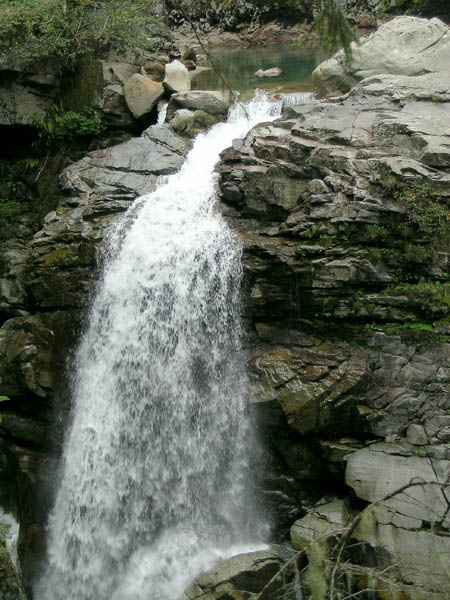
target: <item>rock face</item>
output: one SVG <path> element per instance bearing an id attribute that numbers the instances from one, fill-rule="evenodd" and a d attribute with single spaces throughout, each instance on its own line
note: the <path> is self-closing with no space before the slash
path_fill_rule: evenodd
<path id="1" fill-rule="evenodd" d="M 230 600 L 239 600 L 243 598 L 256 599 L 264 587 L 278 571 L 283 563 L 282 559 L 275 554 L 265 551 L 259 551 L 235 556 L 218 564 L 212 569 L 200 575 L 185 591 L 180 600 L 222 600 L 226 598 Z"/>
<path id="2" fill-rule="evenodd" d="M 448 206 L 450 171 L 450 73 L 407 75 L 375 75 L 365 79 L 342 98 L 304 103 L 287 110 L 285 116 L 272 124 L 261 124 L 221 155 L 220 188 L 225 213 L 241 236 L 253 333 L 249 340 L 249 369 L 255 388 L 255 410 L 277 457 L 266 480 L 268 501 L 279 504 L 278 515 L 286 508 L 286 498 L 300 498 L 293 482 L 313 495 L 345 494 L 344 481 L 364 503 L 377 502 L 376 508 L 366 511 L 354 537 L 367 548 L 358 559 L 362 564 L 397 565 L 394 577 L 405 598 L 431 597 L 435 600 L 448 598 L 447 557 L 438 569 L 439 553 L 449 554 L 447 511 L 448 507 L 450 407 L 449 269 L 450 213 Z M 325 530 L 331 532 L 346 522 L 341 512 L 337 520 L 333 505 L 325 505 L 335 516 L 324 518 L 316 508 L 293 526 L 291 537 L 298 548 Z M 281 457 L 293 481 L 276 483 Z M 393 492 L 416 476 L 424 482 L 397 496 Z M 430 552 L 423 564 L 417 565 L 422 543 Z M 405 580 L 413 584 L 411 593 L 402 585 Z M 382 503 L 385 494 L 395 496 Z"/>
<path id="3" fill-rule="evenodd" d="M 15 568 L 12 562 L 5 544 L 1 538 L 0 541 L 0 597 L 4 600 L 25 600 L 26 597 Z"/>
<path id="4" fill-rule="evenodd" d="M 349 64 L 343 52 L 320 64 L 313 73 L 313 81 L 321 94 L 325 96 L 339 95 L 348 92 L 352 86 L 366 77 L 383 74 L 414 76 L 450 70 L 450 35 L 448 26 L 436 18 L 429 20 L 403 16 L 396 18 L 380 27 L 376 32 L 363 40 L 360 45 L 352 44 L 353 58 Z"/>
<path id="5" fill-rule="evenodd" d="M 0 125 L 31 125 L 37 117 L 43 116 L 55 101 L 61 84 L 60 77 L 60 66 L 50 61 L 45 64 L 41 64 L 38 70 L 5 64 L 0 63 L 0 71 L 3 75 L 0 87 Z"/>

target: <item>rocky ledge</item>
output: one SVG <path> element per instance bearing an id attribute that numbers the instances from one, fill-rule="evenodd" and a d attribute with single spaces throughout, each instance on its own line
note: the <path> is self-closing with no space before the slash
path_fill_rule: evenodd
<path id="1" fill-rule="evenodd" d="M 272 470 L 266 474 L 266 494 L 283 526 L 289 526 L 300 516 L 290 532 L 295 549 L 301 550 L 312 539 L 341 530 L 359 514 L 353 540 L 365 544 L 365 555 L 351 560 L 393 569 L 394 588 L 405 598 L 448 598 L 449 541 L 448 500 L 450 469 L 450 293 L 449 270 L 450 230 L 450 72 L 415 76 L 380 74 L 362 80 L 346 96 L 296 105 L 277 121 L 256 126 L 245 138 L 223 153 L 220 168 L 220 191 L 225 213 L 241 238 L 247 285 L 246 299 L 253 331 L 249 344 L 249 369 L 255 388 L 255 408 L 272 449 Z M 334 501 L 318 510 L 311 504 Z M 386 598 L 398 597 L 386 591 Z M 337 498 L 345 505 L 336 507 Z"/>

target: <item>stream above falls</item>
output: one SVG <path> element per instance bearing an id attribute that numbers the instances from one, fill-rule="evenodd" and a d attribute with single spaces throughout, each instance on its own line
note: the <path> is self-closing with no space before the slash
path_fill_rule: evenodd
<path id="1" fill-rule="evenodd" d="M 289 93 L 313 91 L 311 76 L 312 72 L 317 65 L 328 56 L 322 48 L 300 46 L 299 44 L 283 44 L 278 46 L 238 48 L 215 48 L 209 51 L 215 68 L 201 73 L 195 81 L 194 86 L 199 89 L 220 89 L 223 85 L 217 72 L 226 80 L 231 88 L 241 93 L 244 100 L 250 99 L 256 88 L 271 90 L 279 90 L 285 93 Z M 275 77 L 260 77 L 253 75 L 260 69 L 265 70 L 274 67 L 279 67 L 282 71 L 282 75 Z M 211 66 L 210 60 L 205 66 Z"/>

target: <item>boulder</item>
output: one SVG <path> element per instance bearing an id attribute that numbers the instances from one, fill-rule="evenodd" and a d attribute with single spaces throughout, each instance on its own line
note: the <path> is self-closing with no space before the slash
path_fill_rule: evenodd
<path id="1" fill-rule="evenodd" d="M 265 70 L 261 69 L 257 70 L 254 74 L 255 76 L 260 77 L 277 77 L 281 75 L 282 74 L 282 70 L 281 69 L 277 67 L 273 67 Z"/>
<path id="2" fill-rule="evenodd" d="M 394 19 L 383 25 L 375 32 L 362 40 L 360 45 L 352 44 L 353 59 L 349 62 L 342 51 L 318 66 L 312 76 L 314 84 L 323 96 L 330 96 L 345 93 L 359 81 L 367 77 L 383 74 L 414 76 L 450 70 L 450 42 L 449 27 L 436 18 L 430 20 L 407 16 L 402 16 Z"/>
<path id="3" fill-rule="evenodd" d="M 166 121 L 170 123 L 173 129 L 177 132 L 190 137 L 194 137 L 201 131 L 213 125 L 218 122 L 225 121 L 232 101 L 232 96 L 229 92 L 213 91 L 200 91 L 196 90 L 183 93 L 173 94 L 169 102 L 167 110 Z"/>
<path id="4" fill-rule="evenodd" d="M 179 60 L 175 60 L 172 62 L 165 65 L 165 76 L 163 82 L 164 89 L 170 94 L 177 92 L 179 93 L 184 92 L 188 92 L 191 88 L 191 81 L 188 70 Z"/>
<path id="5" fill-rule="evenodd" d="M 128 78 L 124 86 L 124 94 L 127 105 L 135 119 L 139 119 L 149 114 L 157 104 L 164 92 L 162 84 L 154 81 L 142 74 L 136 73 Z"/>
<path id="6" fill-rule="evenodd" d="M 420 528 L 425 521 L 449 527 L 447 516 L 448 504 L 445 492 L 438 484 L 447 484 L 450 474 L 450 463 L 446 460 L 434 458 L 427 455 L 426 447 L 419 453 L 415 447 L 408 447 L 408 444 L 378 443 L 356 451 L 347 457 L 346 484 L 353 488 L 357 496 L 372 503 L 382 501 L 380 505 L 390 516 L 390 522 L 397 526 L 412 529 Z M 398 494 L 398 489 L 410 484 L 414 484 Z M 392 496 L 385 500 L 386 496 Z"/>
<path id="7" fill-rule="evenodd" d="M 296 521 L 292 526 L 290 532 L 291 542 L 295 550 L 301 550 L 305 548 L 312 542 L 321 540 L 338 533 L 342 534 L 351 520 L 352 514 L 344 500 L 335 500 L 334 502 L 328 503 L 312 509 L 305 517 Z"/>
<path id="8" fill-rule="evenodd" d="M 225 119 L 229 109 L 233 101 L 233 98 L 230 92 L 219 91 L 193 90 L 183 93 L 177 93 L 172 95 L 169 104 L 167 114 L 167 120 L 170 121 L 171 117 L 175 110 L 181 109 L 196 110 L 200 110 L 212 115 Z"/>
<path id="9" fill-rule="evenodd" d="M 255 598 L 257 595 L 279 570 L 284 561 L 277 555 L 267 551 L 256 551 L 237 555 L 221 562 L 211 569 L 197 577 L 192 584 L 188 586 L 179 600 L 219 600 L 225 598 L 232 600 L 242 600 L 242 598 Z"/>
<path id="10" fill-rule="evenodd" d="M 450 570 L 450 560 L 448 538 L 448 532 L 441 534 L 429 529 L 417 530 L 405 527 L 403 523 L 393 524 L 387 511 L 383 507 L 373 506 L 364 512 L 360 523 L 354 532 L 352 542 L 367 544 L 371 549 L 376 558 L 379 571 L 388 570 L 390 574 L 383 597 L 387 600 L 397 600 L 400 588 L 404 594 L 400 597 L 414 600 L 446 600 L 450 595 L 450 584 L 448 578 L 448 574 Z"/>

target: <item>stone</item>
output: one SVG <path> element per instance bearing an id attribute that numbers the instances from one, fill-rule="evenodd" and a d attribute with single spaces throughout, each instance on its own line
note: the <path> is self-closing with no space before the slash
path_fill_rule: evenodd
<path id="1" fill-rule="evenodd" d="M 149 114 L 154 108 L 163 94 L 164 89 L 161 83 L 155 82 L 142 74 L 136 73 L 130 76 L 124 85 L 124 94 L 127 105 L 135 119 L 139 119 Z"/>
<path id="2" fill-rule="evenodd" d="M 187 92 L 191 89 L 191 80 L 189 76 L 189 72 L 183 64 L 177 60 L 174 61 L 165 65 L 165 76 L 163 82 L 164 88 L 169 94 Z"/>
<path id="3" fill-rule="evenodd" d="M 12 561 L 7 548 L 5 542 L 2 538 L 2 531 L 3 526 L 0 523 L 0 597 L 4 600 L 26 600 L 25 592 L 22 583 L 15 567 Z"/>
<path id="4" fill-rule="evenodd" d="M 170 122 L 172 127 L 174 131 L 180 134 L 185 134 L 190 135 L 194 128 L 195 118 L 195 114 L 191 111 L 186 109 L 180 109 L 175 112 Z"/>
<path id="5" fill-rule="evenodd" d="M 28 306 L 27 299 L 26 283 L 27 277 L 27 263 L 29 256 L 29 251 L 27 243 L 23 240 L 17 239 L 12 239 L 2 244 L 1 251 L 2 259 L 0 263 L 0 314 L 4 314 L 10 316 L 26 315 Z"/>
<path id="6" fill-rule="evenodd" d="M 192 63 L 197 63 L 197 56 L 194 48 L 193 47 L 188 45 L 189 46 L 186 46 L 182 54 L 182 60 L 187 61 L 194 62 Z"/>
<path id="7" fill-rule="evenodd" d="M 168 120 L 170 121 L 170 116 L 172 112 L 179 109 L 200 110 L 212 115 L 226 118 L 229 109 L 233 100 L 231 92 L 199 90 L 193 90 L 186 92 L 173 94 L 169 102 L 168 111 Z"/>
<path id="8" fill-rule="evenodd" d="M 364 512 L 360 523 L 353 534 L 355 540 L 369 544 L 375 550 L 379 569 L 396 567 L 392 572 L 392 578 L 394 582 L 407 581 L 407 589 L 412 591 L 411 597 L 435 600 L 444 600 L 450 596 L 450 585 L 448 579 L 448 573 L 450 569 L 450 559 L 448 549 L 448 537 L 443 535 L 437 535 L 429 530 L 416 530 L 403 527 L 405 522 L 399 522 L 397 526 L 386 520 L 386 514 L 382 507 L 373 506 Z M 420 551 L 420 560 L 417 559 Z"/>
<path id="9" fill-rule="evenodd" d="M 442 522 L 447 513 L 447 499 L 439 486 L 432 484 L 446 483 L 450 474 L 450 463 L 444 460 L 428 458 L 426 452 L 404 456 L 389 453 L 389 444 L 374 444 L 366 448 L 359 450 L 347 457 L 346 484 L 353 488 L 357 496 L 372 503 L 382 501 L 382 506 L 387 507 L 391 513 L 412 519 L 413 524 L 412 528 L 420 527 L 421 523 L 432 521 L 436 524 Z M 418 484 L 396 494 L 397 490 L 414 482 Z M 387 499 L 383 500 L 386 496 L 392 496 Z"/>
<path id="10" fill-rule="evenodd" d="M 205 600 L 219 600 L 225 597 L 231 600 L 240 600 L 244 597 L 252 598 L 256 596 L 278 571 L 283 564 L 283 560 L 277 555 L 267 551 L 257 551 L 249 553 L 236 555 L 218 564 L 208 571 L 198 576 L 192 584 L 188 586 L 179 600 L 194 600 L 198 598 Z"/>
<path id="11" fill-rule="evenodd" d="M 333 491 L 343 476 L 362 503 L 377 503 L 377 514 L 361 552 L 381 569 L 403 564 L 404 551 L 406 570 L 398 569 L 398 581 L 412 581 L 424 599 L 443 600 L 449 595 L 444 584 L 447 562 L 440 569 L 436 552 L 425 559 L 423 572 L 416 577 L 412 572 L 423 545 L 431 552 L 433 535 L 439 552 L 448 552 L 447 491 L 440 490 L 450 476 L 450 368 L 450 341 L 446 327 L 450 312 L 430 290 L 448 286 L 449 245 L 434 234 L 422 236 L 418 228 L 405 235 L 419 188 L 426 185 L 425 203 L 437 201 L 436 208 L 447 215 L 450 177 L 449 158 L 450 138 L 450 71 L 411 75 L 376 74 L 355 83 L 347 95 L 327 100 L 314 100 L 289 107 L 276 122 L 260 124 L 222 153 L 219 169 L 220 200 L 226 207 L 226 217 L 243 244 L 244 298 L 249 323 L 248 368 L 254 395 L 253 407 L 265 434 L 266 444 L 279 473 L 291 475 L 299 485 L 323 485 L 322 494 Z M 281 489 L 272 490 L 268 482 L 268 497 L 294 517 Z M 323 571 L 324 549 L 319 547 L 317 565 Z M 399 494 L 395 491 L 412 480 L 415 485 Z"/>
<path id="12" fill-rule="evenodd" d="M 28 317 L 16 317 L 5 322 L 0 330 L 0 395 L 19 397 L 25 396 L 31 392 L 38 397 L 45 397 L 49 395 L 53 387 L 53 333 L 43 325 L 39 318 L 35 316 Z"/>
<path id="13" fill-rule="evenodd" d="M 199 132 L 204 130 L 218 122 L 225 121 L 232 101 L 232 95 L 228 92 L 195 90 L 189 92 L 173 94 L 169 102 L 167 109 L 166 120 L 177 133 L 191 137 L 195 137 Z"/>
<path id="14" fill-rule="evenodd" d="M 345 501 L 343 500 L 336 500 L 336 501 L 314 508 L 304 517 L 296 521 L 292 526 L 290 532 L 290 536 L 291 542 L 295 550 L 303 550 L 313 541 L 328 537 L 338 533 L 343 533 L 351 518 L 351 513 Z"/>
<path id="15" fill-rule="evenodd" d="M 347 64 L 343 50 L 318 66 L 312 74 L 313 82 L 323 96 L 337 95 L 348 92 L 357 82 L 372 76 L 382 74 L 414 76 L 445 71 L 450 63 L 450 44 L 449 27 L 437 18 L 428 20 L 415 17 L 404 16 L 395 18 L 381 26 L 377 31 L 362 40 L 360 45 L 352 44 L 352 62 Z"/>
<path id="16" fill-rule="evenodd" d="M 408 442 L 415 445 L 422 446 L 427 444 L 428 440 L 425 430 L 424 425 L 417 424 L 412 424 L 408 427 L 406 437 Z"/>
<path id="17" fill-rule="evenodd" d="M 277 67 L 272 67 L 274 68 L 264 69 L 266 70 L 261 69 L 257 70 L 254 74 L 255 76 L 260 77 L 277 77 L 281 75 L 282 74 L 282 70 L 281 69 Z"/>

